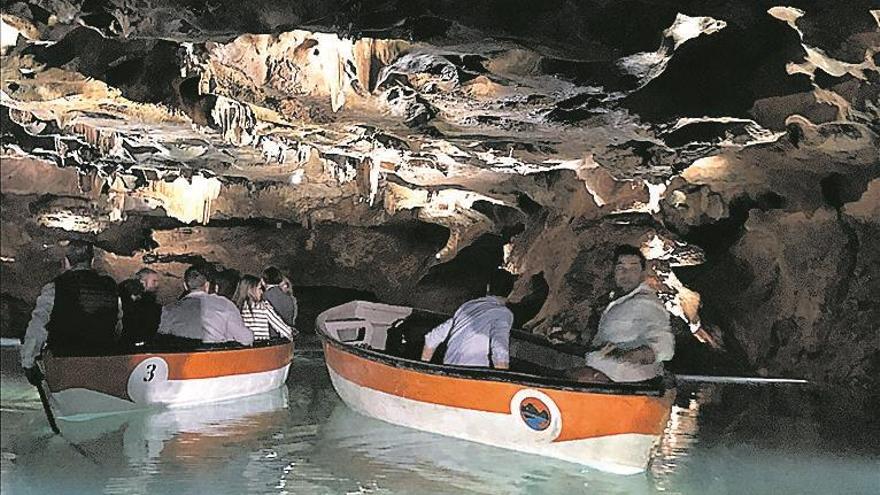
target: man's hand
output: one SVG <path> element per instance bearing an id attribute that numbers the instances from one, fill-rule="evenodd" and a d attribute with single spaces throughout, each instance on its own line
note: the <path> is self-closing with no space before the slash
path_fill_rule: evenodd
<path id="1" fill-rule="evenodd" d="M 693 336 L 702 343 L 709 345 L 712 349 L 717 350 L 721 349 L 722 345 L 719 341 L 720 339 L 716 338 L 715 335 L 703 326 L 701 326 L 697 331 L 693 332 Z"/>
<path id="2" fill-rule="evenodd" d="M 426 362 L 430 362 L 433 357 L 434 353 L 436 349 L 428 346 L 429 345 L 424 345 L 421 357 L 421 361 Z"/>
<path id="3" fill-rule="evenodd" d="M 35 365 L 24 369 L 25 375 L 27 379 L 30 384 L 36 387 L 40 386 L 44 377 L 44 376 L 40 369 Z"/>
<path id="4" fill-rule="evenodd" d="M 598 350 L 599 355 L 602 357 L 616 358 L 619 350 L 615 344 L 611 343 L 607 343 Z"/>
<path id="5" fill-rule="evenodd" d="M 642 346 L 637 348 L 626 350 L 619 347 L 612 343 L 608 343 L 599 350 L 601 356 L 610 358 L 635 364 L 650 364 L 654 363 L 656 357 L 652 349 L 647 346 Z"/>

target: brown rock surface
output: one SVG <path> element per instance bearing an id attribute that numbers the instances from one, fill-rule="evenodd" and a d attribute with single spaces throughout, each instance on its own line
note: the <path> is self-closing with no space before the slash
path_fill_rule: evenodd
<path id="1" fill-rule="evenodd" d="M 877 26 L 864 0 L 833 10 L 814 1 L 787 7 L 696 2 L 596 1 L 542 5 L 525 16 L 496 2 L 437 1 L 431 8 L 391 1 L 370 9 L 358 2 L 169 2 L 128 2 L 43 2 L 53 14 L 46 20 L 16 2 L 3 9 L 3 21 L 23 36 L 3 40 L 0 79 L 3 334 L 19 334 L 40 285 L 57 270 L 59 242 L 73 235 L 95 240 L 102 249 L 100 263 L 119 280 L 146 264 L 161 271 L 166 299 L 174 297 L 186 263 L 209 260 L 253 274 L 271 262 L 290 272 L 298 286 L 352 288 L 384 301 L 447 310 L 480 291 L 484 273 L 501 263 L 519 276 L 513 297 L 519 323 L 540 334 L 588 340 L 610 284 L 608 260 L 615 243 L 639 244 L 651 260 L 658 285 L 682 335 L 689 320 L 720 328 L 728 352 L 744 369 L 851 384 L 878 392 L 878 220 L 880 104 Z"/>

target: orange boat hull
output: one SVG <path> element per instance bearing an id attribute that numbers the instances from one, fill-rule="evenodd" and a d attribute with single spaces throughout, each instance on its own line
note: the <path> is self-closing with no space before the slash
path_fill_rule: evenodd
<path id="1" fill-rule="evenodd" d="M 158 406 L 167 407 L 213 402 L 262 393 L 282 386 L 286 380 L 292 358 L 293 342 L 263 347 L 209 350 L 194 352 L 145 353 L 105 356 L 53 356 L 50 351 L 44 356 L 43 362 L 51 403 L 59 418 L 71 420 L 86 419 L 93 416 Z"/>
<path id="2" fill-rule="evenodd" d="M 325 359 L 334 386 L 346 404 L 363 414 L 395 424 L 515 450 L 557 458 L 620 474 L 632 474 L 646 470 L 653 449 L 661 437 L 669 418 L 675 391 L 670 389 L 652 394 L 617 394 L 606 391 L 589 391 L 568 387 L 545 386 L 508 379 L 484 379 L 461 376 L 449 371 L 427 371 L 391 361 L 370 358 L 369 353 L 355 352 L 335 342 L 325 341 Z"/>

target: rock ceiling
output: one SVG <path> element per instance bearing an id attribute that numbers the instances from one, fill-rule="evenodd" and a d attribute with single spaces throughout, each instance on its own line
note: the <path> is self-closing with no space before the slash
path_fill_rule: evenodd
<path id="1" fill-rule="evenodd" d="M 359 262 L 389 265 L 388 273 L 371 282 L 347 283 L 393 301 L 417 304 L 405 296 L 434 267 L 448 263 L 487 234 L 503 238 L 506 265 L 521 276 L 517 295 L 528 300 L 538 279 L 548 295 L 527 325 L 545 334 L 557 328 L 577 333 L 578 321 L 591 314 L 590 301 L 606 287 L 603 262 L 613 242 L 641 242 L 668 287 L 672 312 L 695 321 L 698 297 L 669 267 L 703 266 L 686 270 L 705 302 L 723 308 L 732 296 L 741 311 L 755 304 L 771 308 L 763 315 L 716 314 L 717 323 L 740 344 L 750 364 L 780 372 L 802 372 L 804 356 L 827 344 L 838 311 L 870 322 L 870 312 L 846 310 L 867 302 L 880 270 L 863 245 L 877 238 L 880 112 L 880 7 L 869 1 L 772 3 L 637 1 L 434 1 L 209 2 L 50 0 L 2 3 L 0 114 L 2 125 L 3 274 L 25 284 L 24 300 L 40 286 L 21 274 L 38 268 L 14 260 L 40 253 L 31 241 L 74 231 L 98 237 L 121 272 L 147 259 L 221 246 L 205 258 L 230 264 L 255 256 L 234 243 L 250 244 L 217 222 L 254 219 L 305 228 L 290 235 L 300 259 L 316 241 L 335 261 L 327 270 L 358 264 L 323 231 L 342 224 L 359 230 L 348 240 L 360 245 L 380 227 L 410 221 L 442 226 L 449 235 L 408 262 L 373 253 Z M 156 217 L 177 222 L 144 224 L 150 240 L 121 241 L 117 226 Z M 726 270 L 749 274 L 738 292 L 718 288 L 711 277 Z M 820 275 L 800 266 L 804 258 L 831 250 Z M 877 354 L 864 353 L 851 366 L 861 375 L 880 361 Z M 394 235 L 372 240 L 395 245 Z M 791 353 L 793 362 L 780 363 L 780 354 Z"/>

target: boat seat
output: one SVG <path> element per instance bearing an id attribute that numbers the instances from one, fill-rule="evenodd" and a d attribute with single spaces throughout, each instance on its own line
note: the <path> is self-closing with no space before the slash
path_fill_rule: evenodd
<path id="1" fill-rule="evenodd" d="M 386 341 L 386 353 L 391 355 L 408 359 L 419 360 L 424 346 L 425 336 L 437 325 L 443 321 L 434 314 L 424 314 L 415 312 L 406 318 L 395 321 L 387 331 L 388 335 Z M 441 363 L 445 350 L 445 342 L 436 351 L 432 362 Z"/>
<path id="2" fill-rule="evenodd" d="M 372 348 L 372 342 L 374 330 L 372 323 L 370 321 L 360 318 L 344 318 L 340 319 L 325 320 L 324 324 L 324 329 L 333 338 L 342 343 L 358 347 L 368 348 Z"/>

